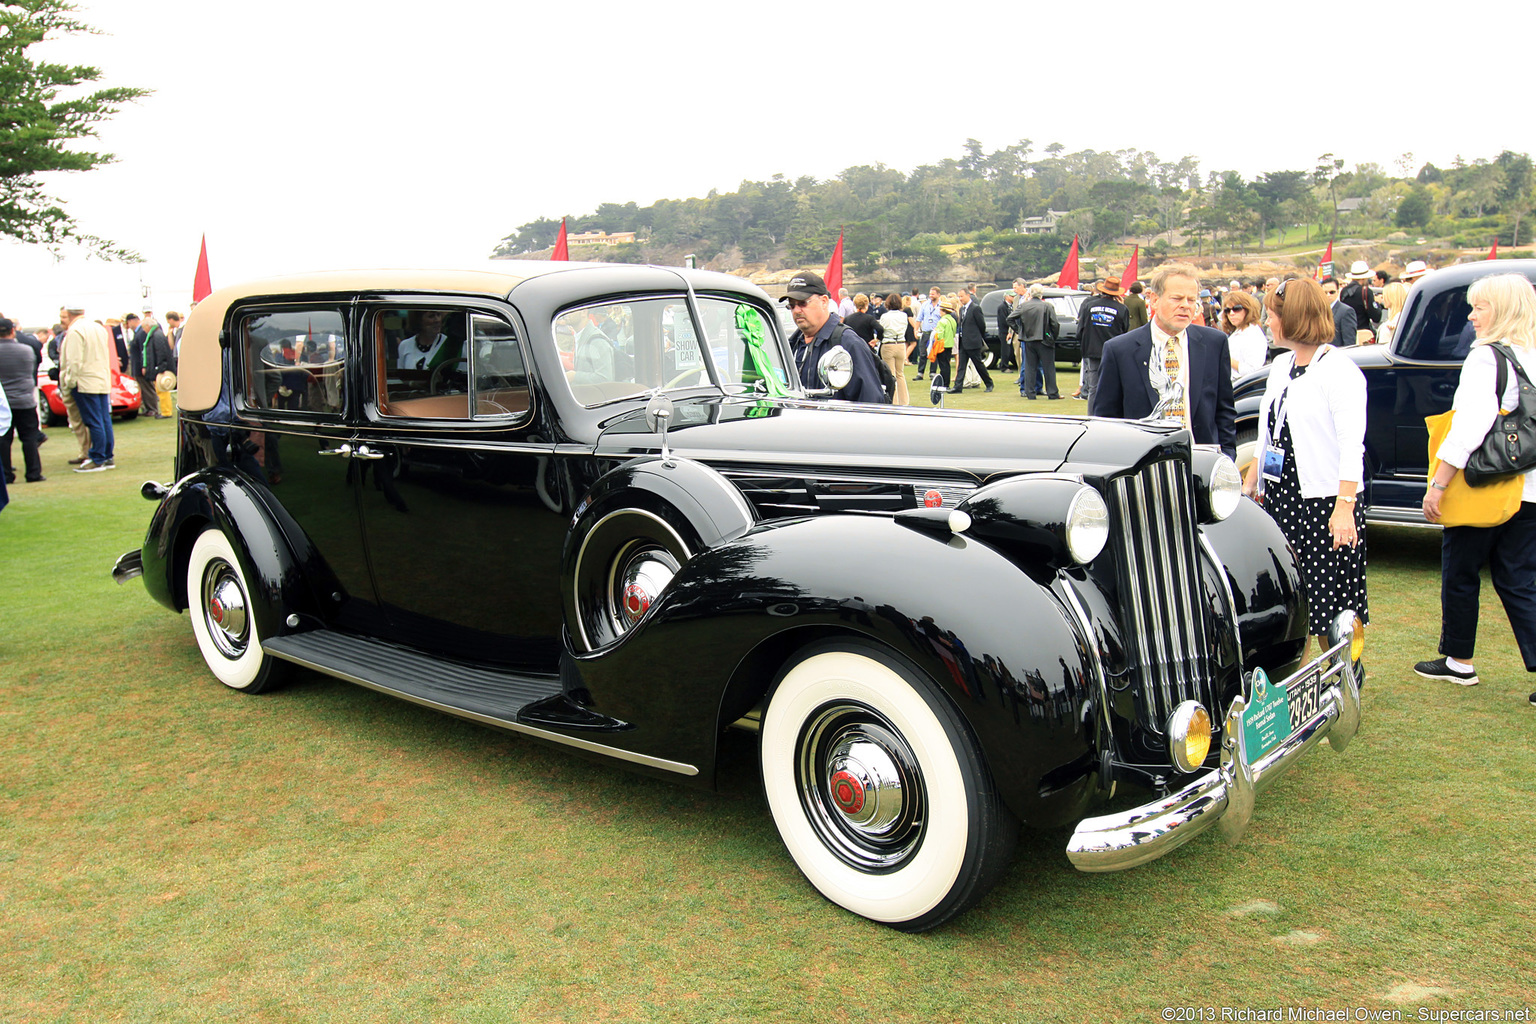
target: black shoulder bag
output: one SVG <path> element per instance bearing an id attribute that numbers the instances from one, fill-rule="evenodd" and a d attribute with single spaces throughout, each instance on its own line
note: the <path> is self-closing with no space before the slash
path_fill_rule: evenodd
<path id="1" fill-rule="evenodd" d="M 1480 447 L 1470 455 L 1464 471 L 1467 482 L 1474 487 L 1494 483 L 1498 478 L 1525 472 L 1536 466 L 1536 389 L 1516 358 L 1502 343 L 1491 345 L 1496 364 L 1496 401 L 1501 402 L 1506 385 L 1508 369 L 1512 369 L 1518 379 L 1517 401 L 1514 409 L 1506 413 L 1501 410 Z"/>

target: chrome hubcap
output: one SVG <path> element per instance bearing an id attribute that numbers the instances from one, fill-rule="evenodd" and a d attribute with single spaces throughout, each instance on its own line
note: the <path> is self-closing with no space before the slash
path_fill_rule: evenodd
<path id="1" fill-rule="evenodd" d="M 920 768 L 909 746 L 893 726 L 874 709 L 858 704 L 832 704 L 817 711 L 802 730 L 797 771 L 802 801 L 811 823 L 826 846 L 841 859 L 859 869 L 874 872 L 896 869 L 916 852 L 924 834 L 926 797 Z"/>
<path id="2" fill-rule="evenodd" d="M 246 597 L 234 568 L 223 560 L 215 560 L 208 565 L 204 572 L 202 590 L 202 610 L 208 632 L 214 643 L 227 658 L 236 659 L 244 655 L 249 639 Z"/>
<path id="3" fill-rule="evenodd" d="M 670 552 L 660 547 L 645 546 L 623 551 L 615 558 L 610 594 L 610 618 L 617 632 L 623 634 L 639 622 L 676 574 L 680 565 Z"/>

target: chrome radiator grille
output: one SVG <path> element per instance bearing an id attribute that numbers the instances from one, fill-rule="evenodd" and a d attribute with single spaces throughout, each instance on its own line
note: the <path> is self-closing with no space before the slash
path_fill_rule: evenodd
<path id="1" fill-rule="evenodd" d="M 1119 592 L 1130 670 L 1139 679 L 1142 698 L 1138 703 L 1145 726 L 1161 734 L 1171 713 L 1184 699 L 1198 700 L 1215 716 L 1212 658 L 1201 591 L 1190 470 L 1182 461 L 1163 461 L 1111 482 L 1110 504 L 1117 521 L 1116 538 L 1121 548 Z"/>

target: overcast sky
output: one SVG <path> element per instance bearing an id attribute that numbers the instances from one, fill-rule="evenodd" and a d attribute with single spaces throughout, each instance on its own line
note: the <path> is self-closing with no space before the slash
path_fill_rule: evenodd
<path id="1" fill-rule="evenodd" d="M 599 203 L 693 197 L 778 174 L 828 178 L 849 165 L 877 162 L 904 171 L 956 155 L 969 136 L 991 151 L 1025 138 L 1078 150 L 1148 149 L 1167 161 L 1195 154 L 1204 171 L 1310 169 L 1321 152 L 1394 170 L 1406 150 L 1417 165 L 1536 150 L 1526 62 L 1512 41 L 1505 61 L 1492 41 L 1528 21 L 1524 5 L 1484 0 L 1443 8 L 1380 4 L 1334 7 L 1175 3 L 1019 4 L 1015 2 L 771 5 L 710 2 L 558 2 L 264 0 L 261 4 L 212 4 L 191 0 L 80 0 L 80 18 L 105 33 L 46 44 L 47 59 L 100 66 L 102 83 L 155 90 L 102 126 L 99 148 L 118 154 L 117 164 L 49 182 L 85 231 L 117 240 L 147 258 L 135 267 L 52 257 L 43 250 L 0 240 L 0 310 L 29 324 L 52 319 L 60 303 L 76 295 L 94 318 L 134 307 L 147 286 L 159 311 L 187 307 L 200 239 L 206 232 L 214 287 L 254 276 L 338 267 L 476 264 L 506 235 L 531 219 L 588 213 Z M 784 12 L 817 19 L 788 27 Z"/>

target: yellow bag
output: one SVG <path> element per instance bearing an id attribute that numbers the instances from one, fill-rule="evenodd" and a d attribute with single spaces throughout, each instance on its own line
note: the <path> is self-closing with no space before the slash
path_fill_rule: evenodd
<path id="1" fill-rule="evenodd" d="M 1463 472 L 1459 469 L 1441 496 L 1441 523 L 1445 526 L 1493 527 L 1508 521 L 1520 510 L 1524 486 L 1523 474 L 1514 474 L 1483 486 L 1473 487 L 1467 483 Z M 1436 454 L 1449 432 L 1454 414 L 1454 410 L 1425 418 L 1429 436 L 1428 453 L 1429 457 L 1428 478 L 1432 480 L 1440 464 Z"/>

